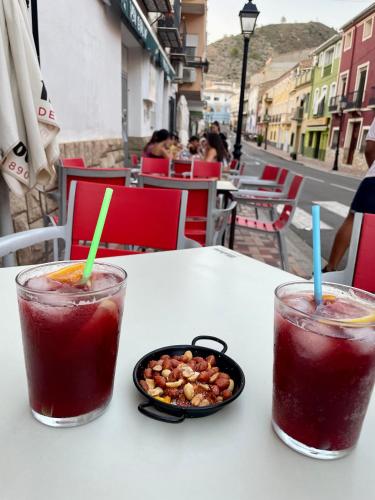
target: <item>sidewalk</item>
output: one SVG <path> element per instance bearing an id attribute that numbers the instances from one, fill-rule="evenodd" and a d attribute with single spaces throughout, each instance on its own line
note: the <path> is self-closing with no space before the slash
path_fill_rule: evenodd
<path id="1" fill-rule="evenodd" d="M 354 178 L 363 178 L 364 173 L 360 171 L 353 171 L 350 166 L 340 165 L 340 169 L 338 172 L 332 171 L 332 166 L 322 161 L 305 157 L 300 154 L 299 153 L 297 161 L 291 160 L 290 153 L 281 150 L 270 145 L 267 145 L 267 152 L 278 157 L 291 162 L 315 169 L 322 171 Z M 264 151 L 264 145 L 260 148 L 253 142 L 246 142 L 246 144 L 256 150 L 260 149 Z"/>
<path id="2" fill-rule="evenodd" d="M 281 268 L 281 262 L 276 237 L 271 234 L 267 234 L 250 230 L 247 228 L 236 225 L 234 250 L 238 252 L 258 260 L 275 267 Z M 312 249 L 298 236 L 289 228 L 286 236 L 289 260 L 289 272 L 298 276 L 305 278 L 311 278 L 312 270 Z M 251 208 L 241 206 L 238 215 L 245 215 L 248 217 L 255 217 L 255 214 Z"/>

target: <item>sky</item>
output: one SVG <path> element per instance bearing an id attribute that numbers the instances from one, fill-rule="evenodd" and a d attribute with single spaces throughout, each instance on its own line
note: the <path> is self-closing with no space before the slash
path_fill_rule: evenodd
<path id="1" fill-rule="evenodd" d="M 275 23 L 279 23 L 283 16 L 290 22 L 298 22 L 319 21 L 327 25 L 337 29 L 364 9 L 373 3 L 373 1 L 365 0 L 253 0 L 260 12 L 257 25 L 263 25 Z M 209 43 L 222 38 L 224 35 L 237 34 L 240 32 L 239 18 L 238 16 L 239 12 L 247 2 L 247 0 L 208 0 L 208 37 Z"/>

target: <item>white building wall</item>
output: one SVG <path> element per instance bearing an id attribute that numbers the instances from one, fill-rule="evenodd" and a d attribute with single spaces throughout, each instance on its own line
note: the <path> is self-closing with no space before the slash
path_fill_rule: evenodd
<path id="1" fill-rule="evenodd" d="M 41 63 L 42 73 L 61 128 L 59 139 L 62 142 L 111 138 L 121 138 L 121 42 L 120 19 L 112 16 L 110 10 L 99 0 L 39 0 L 38 5 Z"/>

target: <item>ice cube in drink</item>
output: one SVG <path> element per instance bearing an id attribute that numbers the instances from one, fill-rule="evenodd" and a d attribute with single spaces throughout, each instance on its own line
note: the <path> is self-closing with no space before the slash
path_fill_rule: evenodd
<path id="1" fill-rule="evenodd" d="M 100 415 L 109 403 L 112 394 L 125 290 L 126 274 L 122 269 L 105 264 L 95 264 L 90 283 L 83 283 L 79 279 L 71 281 L 57 278 L 51 272 L 51 265 L 40 266 L 21 273 L 17 278 L 19 306 L 29 392 L 30 406 L 35 417 L 44 423 L 55 426 L 72 426 L 87 422 Z M 59 270 L 69 263 L 53 264 L 52 271 Z"/>
<path id="2" fill-rule="evenodd" d="M 311 284 L 300 283 L 281 286 L 276 293 L 275 316 L 273 417 L 274 428 L 283 441 L 301 453 L 319 458 L 338 458 L 348 453 L 357 443 L 375 380 L 375 327 L 371 319 L 375 312 L 375 296 L 344 287 L 327 287 L 329 299 L 317 307 L 315 303 Z"/>

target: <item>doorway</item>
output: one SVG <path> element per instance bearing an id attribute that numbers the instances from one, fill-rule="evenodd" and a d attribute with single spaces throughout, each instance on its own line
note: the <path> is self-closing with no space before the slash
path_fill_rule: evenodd
<path id="1" fill-rule="evenodd" d="M 319 159 L 319 155 L 321 140 L 322 132 L 320 131 L 315 133 L 315 144 L 314 153 L 313 157 L 316 159 Z"/>
<path id="2" fill-rule="evenodd" d="M 361 122 L 354 122 L 352 125 L 352 133 L 349 148 L 348 156 L 347 160 L 347 164 L 352 165 L 353 163 L 354 158 L 354 154 L 356 150 L 360 131 L 361 126 Z"/>

